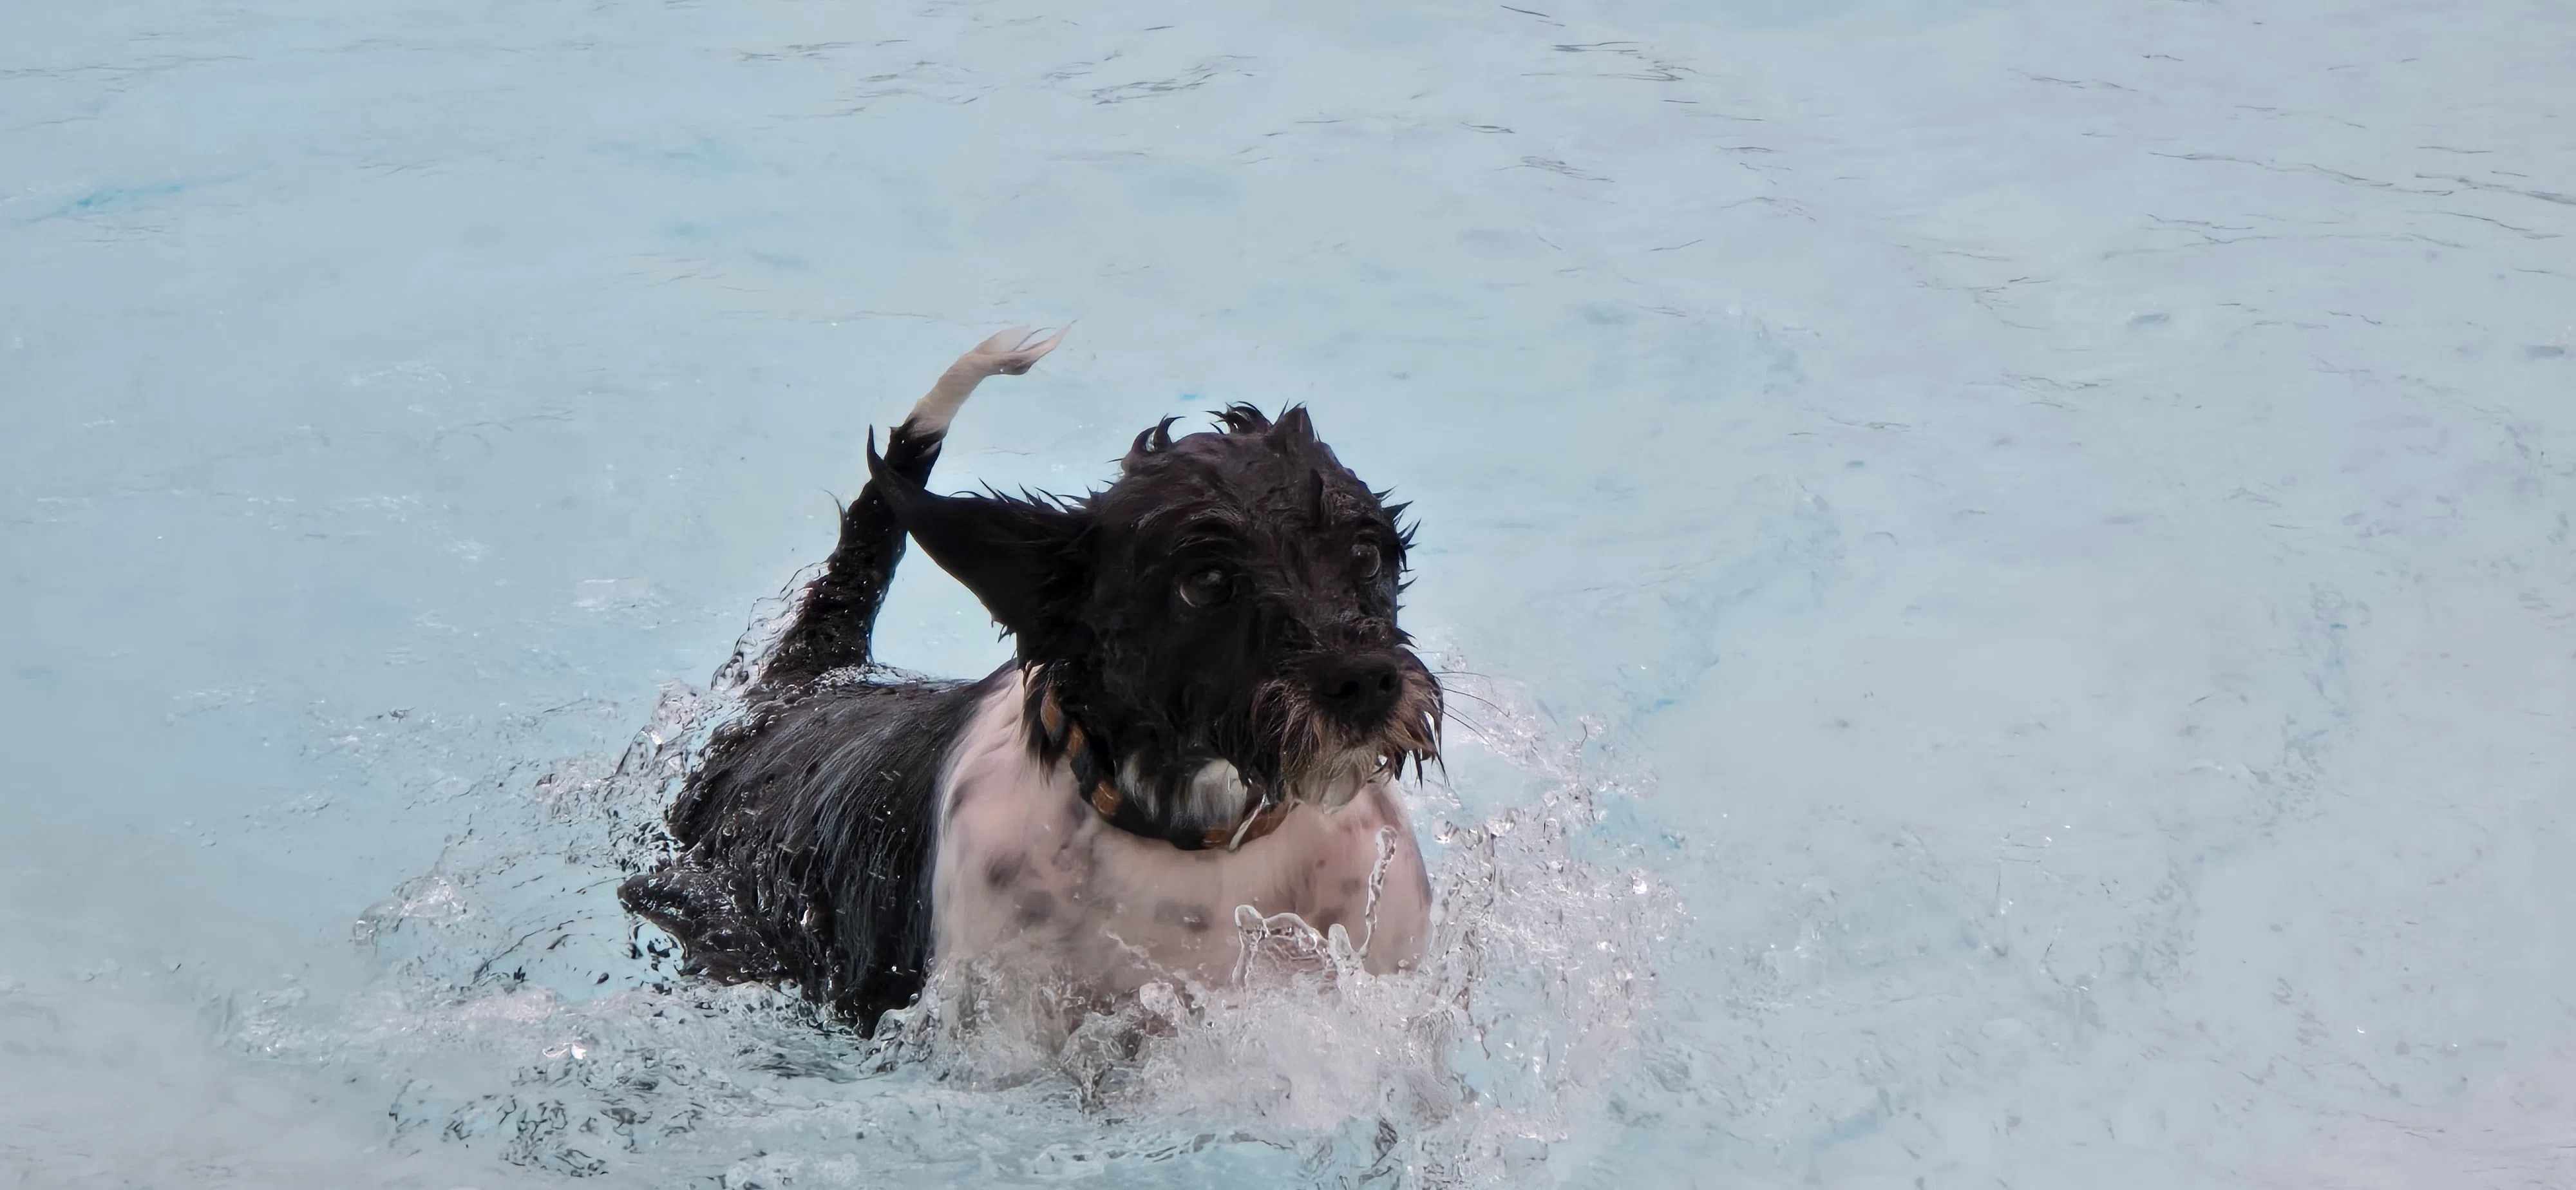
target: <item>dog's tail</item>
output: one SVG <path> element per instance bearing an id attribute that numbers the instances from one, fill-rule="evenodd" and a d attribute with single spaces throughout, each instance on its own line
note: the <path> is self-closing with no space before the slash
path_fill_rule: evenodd
<path id="1" fill-rule="evenodd" d="M 770 690 L 790 689 L 834 669 L 870 664 L 872 628 L 904 549 L 904 531 L 873 480 L 841 511 L 839 540 L 821 576 L 808 587 L 791 622 L 763 668 L 760 686 Z M 884 464 L 916 486 L 926 485 L 953 417 L 982 380 L 992 375 L 1021 375 L 1063 340 L 1064 330 L 1042 340 L 1022 327 L 994 335 L 953 363 L 888 436 Z"/>

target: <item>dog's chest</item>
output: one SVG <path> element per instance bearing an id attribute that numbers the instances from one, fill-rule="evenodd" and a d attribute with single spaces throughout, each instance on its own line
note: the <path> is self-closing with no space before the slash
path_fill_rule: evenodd
<path id="1" fill-rule="evenodd" d="M 941 790 L 939 840 L 932 874 L 934 962 L 943 968 L 969 963 L 1005 974 L 1060 980 L 1077 989 L 1119 995 L 1155 978 L 1176 974 L 1212 984 L 1228 978 L 1242 949 L 1236 907 L 1249 906 L 1262 917 L 1293 912 L 1319 931 L 1342 925 L 1372 970 L 1389 971 L 1417 956 L 1427 931 L 1429 883 L 1395 789 L 1378 781 L 1333 813 L 1301 805 L 1273 833 L 1235 850 L 1186 851 L 1120 831 L 1088 811 L 1063 768 L 1043 769 L 1027 748 L 1019 683 L 1000 683 L 963 734 Z"/>

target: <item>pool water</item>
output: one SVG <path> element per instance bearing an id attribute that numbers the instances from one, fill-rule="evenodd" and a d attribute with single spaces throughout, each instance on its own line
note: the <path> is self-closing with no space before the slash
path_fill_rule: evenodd
<path id="1" fill-rule="evenodd" d="M 661 2 L 27 3 L 0 8 L 0 811 L 0 1171 L 24 1186 L 670 1186 L 2511 1187 L 2576 1185 L 2576 831 L 2576 82 L 2576 14 L 2555 3 L 1746 0 L 1363 4 Z M 728 657 L 828 543 L 863 448 L 958 353 L 1004 325 L 1074 323 L 1073 336 L 1029 376 L 989 383 L 959 422 L 938 481 L 1075 491 L 1103 481 L 1140 427 L 1231 401 L 1302 402 L 1356 472 L 1412 501 L 1422 529 L 1406 622 L 1452 680 L 1449 764 L 1414 795 L 1443 915 L 1427 970 L 1401 979 L 1298 967 L 1184 1010 L 1150 999 L 1049 1054 L 905 1021 L 868 1044 L 767 992 L 695 984 L 613 902 L 687 749 L 728 706 Z M 970 596 L 915 558 L 880 624 L 886 660 L 933 674 L 979 675 L 1008 655 Z"/>

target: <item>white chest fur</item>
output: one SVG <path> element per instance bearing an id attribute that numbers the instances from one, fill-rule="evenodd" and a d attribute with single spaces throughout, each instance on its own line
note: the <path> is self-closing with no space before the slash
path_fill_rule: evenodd
<path id="1" fill-rule="evenodd" d="M 1301 804 L 1272 833 L 1234 850 L 1186 851 L 1110 827 L 1080 801 L 1065 766 L 1041 766 L 1027 745 L 1024 689 L 1017 681 L 1000 684 L 967 725 L 940 790 L 938 843 L 932 883 L 934 977 L 970 970 L 1025 987 L 1044 986 L 1081 996 L 1126 994 L 1150 981 L 1176 977 L 1211 986 L 1231 978 L 1244 943 L 1234 923 L 1240 905 L 1265 918 L 1291 912 L 1319 931 L 1342 925 L 1372 972 L 1392 971 L 1417 959 L 1428 933 L 1429 885 L 1398 791 L 1381 777 L 1331 813 Z"/>

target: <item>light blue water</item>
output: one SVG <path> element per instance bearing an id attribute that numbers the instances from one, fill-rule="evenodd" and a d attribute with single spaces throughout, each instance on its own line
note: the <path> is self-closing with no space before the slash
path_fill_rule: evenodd
<path id="1" fill-rule="evenodd" d="M 2576 1186 L 2576 541 L 2576 14 L 2552 1 L 1343 4 L 681 2 L 19 3 L 0 8 L 0 989 L 0 1167 L 24 1186 L 702 1186 L 1155 1184 L 1975 1187 Z M 1235 400 L 1307 402 L 1346 461 L 1415 502 L 1424 528 L 1409 623 L 1465 670 L 1450 782 L 1418 796 L 1448 915 L 1430 973 L 1249 996 L 1122 1063 L 1075 1053 L 1000 1086 L 955 1038 L 873 1053 L 751 992 L 658 991 L 606 889 L 660 795 L 650 725 L 678 741 L 756 602 L 829 547 L 833 494 L 855 490 L 862 437 L 992 329 L 1076 318 L 1068 346 L 967 409 L 940 479 L 1081 489 L 1152 419 Z M 971 599 L 923 565 L 905 572 L 879 638 L 899 665 L 978 674 L 1004 655 Z"/>

